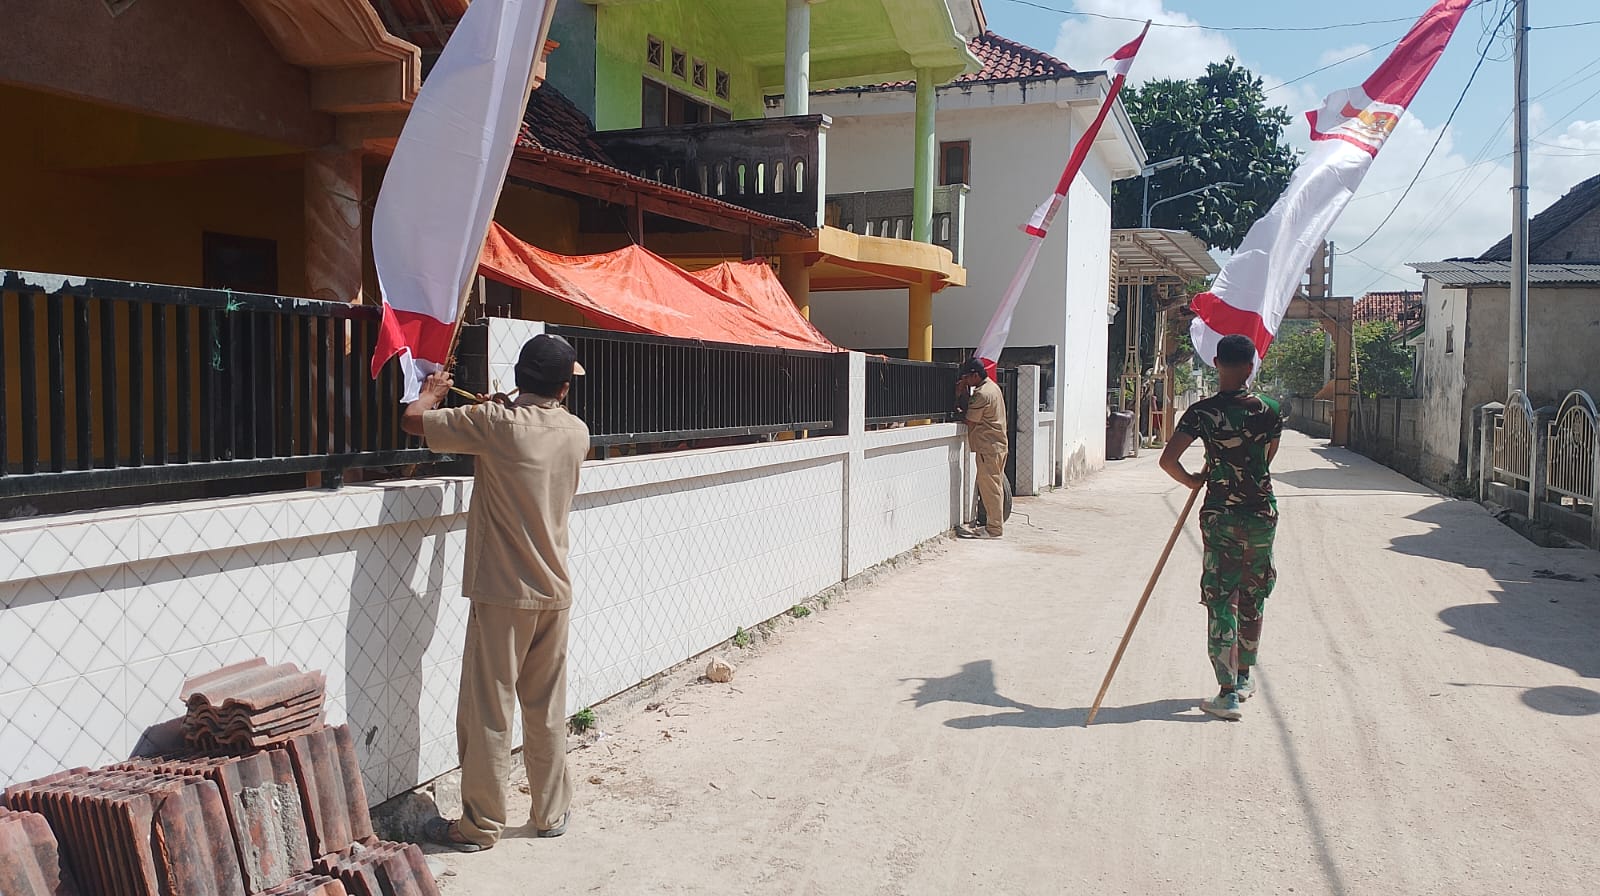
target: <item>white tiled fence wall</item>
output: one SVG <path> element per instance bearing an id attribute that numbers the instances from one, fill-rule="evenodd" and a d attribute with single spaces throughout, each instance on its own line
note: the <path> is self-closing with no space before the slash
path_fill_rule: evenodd
<path id="1" fill-rule="evenodd" d="M 371 798 L 384 799 L 455 767 L 454 714 L 467 602 L 459 595 L 470 479 L 409 481 L 11 521 L 0 525 L 0 787 L 66 767 L 111 762 L 133 753 L 151 728 L 180 714 L 177 692 L 184 677 L 256 655 L 327 672 L 330 718 L 352 724 Z M 851 425 L 849 435 L 588 463 L 571 520 L 576 598 L 571 634 L 569 712 L 611 696 L 854 574 L 946 531 L 970 511 L 971 463 L 957 426 L 937 425 L 867 433 L 863 424 L 865 358 L 851 357 Z"/>

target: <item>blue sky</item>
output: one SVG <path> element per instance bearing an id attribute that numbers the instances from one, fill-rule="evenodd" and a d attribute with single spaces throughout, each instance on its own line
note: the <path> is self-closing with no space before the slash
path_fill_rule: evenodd
<path id="1" fill-rule="evenodd" d="M 1369 290 L 1420 288 L 1420 279 L 1404 263 L 1476 255 L 1503 237 L 1510 229 L 1512 71 L 1510 41 L 1486 36 L 1507 0 L 1482 0 L 1467 12 L 1448 49 L 1333 232 L 1336 247 L 1335 290 L 1355 296 Z M 1325 94 L 1361 82 L 1411 24 L 1409 20 L 1314 31 L 1211 30 L 1250 26 L 1302 28 L 1416 17 L 1428 7 L 1428 0 L 1345 0 L 1339 4 L 1255 0 L 983 0 L 991 30 L 1050 52 L 1082 71 L 1102 68 L 1105 56 L 1137 33 L 1140 24 L 1081 15 L 1095 13 L 1205 28 L 1153 28 L 1133 71 L 1133 79 L 1197 76 L 1208 63 L 1233 55 L 1266 80 L 1271 98 L 1297 114 L 1290 141 L 1305 146 L 1302 112 L 1318 105 Z M 1536 214 L 1576 183 L 1600 172 L 1600 25 L 1557 27 L 1600 19 L 1600 4 L 1592 0 L 1534 0 L 1530 6 L 1530 57 L 1531 132 L 1537 141 L 1530 163 L 1530 204 Z M 1404 204 L 1395 205 L 1439 135 L 1486 45 L 1488 54 L 1451 126 Z M 1375 51 L 1303 78 L 1312 71 L 1376 47 Z M 1394 218 L 1360 249 L 1391 210 Z"/>

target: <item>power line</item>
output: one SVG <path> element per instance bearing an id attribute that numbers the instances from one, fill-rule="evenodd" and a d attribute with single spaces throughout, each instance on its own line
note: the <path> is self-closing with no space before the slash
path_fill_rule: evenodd
<path id="1" fill-rule="evenodd" d="M 1264 91 L 1265 94 L 1273 91 L 1305 79 L 1343 64 L 1398 44 L 1401 38 L 1398 38 L 1328 64 L 1299 76 L 1281 83 Z"/>
<path id="2" fill-rule="evenodd" d="M 1315 26 L 1210 26 L 1198 24 L 1152 22 L 1152 28 L 1160 28 L 1200 30 L 1222 32 L 1319 32 L 1376 25 L 1416 21 L 1415 15 L 1399 18 L 1339 23 Z M 1028 0 L 1004 0 L 1011 3 L 1057 14 L 1143 24 L 1147 19 L 1064 9 Z M 1469 8 L 1477 7 L 1494 2 L 1494 0 L 1476 0 Z"/>
<path id="3" fill-rule="evenodd" d="M 1592 21 L 1577 22 L 1543 26 L 1532 26 L 1527 29 L 1530 31 L 1554 30 L 1589 26 L 1600 25 L 1600 20 L 1590 20 Z"/>
<path id="4" fill-rule="evenodd" d="M 1369 235 L 1356 246 L 1347 251 L 1355 252 L 1372 240 L 1394 216 L 1418 181 L 1448 132 L 1450 125 L 1461 108 L 1471 87 L 1487 58 L 1487 45 L 1480 55 L 1448 118 L 1440 129 L 1437 137 L 1405 191 L 1392 209 Z M 1513 3 L 1507 3 L 1505 13 L 1495 27 L 1496 32 L 1506 23 L 1515 7 Z"/>

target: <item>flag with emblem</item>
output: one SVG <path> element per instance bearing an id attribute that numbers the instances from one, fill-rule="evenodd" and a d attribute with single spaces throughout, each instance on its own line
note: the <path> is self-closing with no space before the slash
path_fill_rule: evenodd
<path id="1" fill-rule="evenodd" d="M 1446 47 L 1471 0 L 1438 0 L 1414 25 L 1379 68 L 1360 85 L 1332 93 L 1321 108 L 1308 114 L 1312 146 L 1273 208 L 1253 225 L 1209 290 L 1194 297 L 1190 306 L 1197 316 L 1190 329 L 1197 356 L 1209 364 L 1215 359 L 1218 341 L 1224 336 L 1238 334 L 1251 338 L 1263 359 L 1311 260 Z"/>

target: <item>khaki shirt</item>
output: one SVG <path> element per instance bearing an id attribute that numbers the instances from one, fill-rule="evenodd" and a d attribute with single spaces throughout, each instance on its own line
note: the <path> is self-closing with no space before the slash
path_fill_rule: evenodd
<path id="1" fill-rule="evenodd" d="M 984 382 L 974 390 L 969 399 L 966 419 L 971 425 L 969 429 L 969 446 L 971 451 L 980 455 L 996 455 L 1008 452 L 1007 417 L 1004 396 L 998 385 L 991 379 L 985 378 Z"/>
<path id="2" fill-rule="evenodd" d="M 469 407 L 432 410 L 422 415 L 428 448 L 439 452 L 476 455 L 475 484 L 468 517 L 463 594 L 472 600 L 525 609 L 555 610 L 570 607 L 572 589 L 568 558 L 568 519 L 583 461 L 590 447 L 587 426 L 554 399 L 522 400 L 510 408 L 493 401 Z"/>

